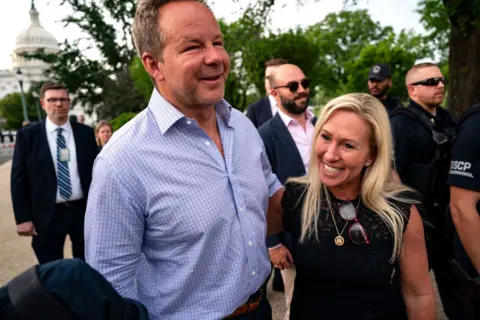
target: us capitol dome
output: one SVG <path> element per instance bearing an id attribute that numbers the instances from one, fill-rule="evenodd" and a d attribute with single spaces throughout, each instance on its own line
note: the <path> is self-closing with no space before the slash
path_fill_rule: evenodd
<path id="1" fill-rule="evenodd" d="M 40 60 L 32 59 L 27 59 L 21 56 L 22 53 L 33 53 L 37 50 L 43 48 L 46 53 L 56 53 L 60 51 L 59 43 L 54 36 L 41 26 L 39 14 L 35 6 L 34 0 L 32 0 L 29 12 L 30 18 L 30 25 L 17 36 L 15 44 L 11 54 L 12 64 L 10 70 L 0 70 L 0 99 L 11 93 L 20 92 L 19 78 L 23 83 L 23 89 L 25 93 L 29 90 L 31 86 L 41 81 L 47 80 L 44 73 L 48 68 L 48 64 Z M 83 107 L 75 104 L 69 114 L 75 116 L 84 115 L 85 119 L 85 123 L 90 125 L 94 123 L 96 117 L 95 113 L 91 116 L 85 114 Z M 17 75 L 20 69 L 21 75 Z M 35 121 L 38 119 L 29 119 Z"/>

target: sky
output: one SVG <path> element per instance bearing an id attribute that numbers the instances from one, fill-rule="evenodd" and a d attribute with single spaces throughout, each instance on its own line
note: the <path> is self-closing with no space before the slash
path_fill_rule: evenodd
<path id="1" fill-rule="evenodd" d="M 343 7 L 343 0 L 309 0 L 305 6 L 297 6 L 295 0 L 278 0 L 271 17 L 272 23 L 270 27 L 275 30 L 280 29 L 284 30 L 298 26 L 306 27 L 320 21 L 329 13 L 341 11 Z M 359 4 L 353 8 L 367 9 L 374 21 L 378 21 L 383 26 L 392 26 L 396 32 L 405 29 L 412 29 L 418 33 L 423 33 L 424 30 L 419 20 L 419 16 L 415 11 L 418 0 L 358 0 Z M 10 54 L 15 45 L 15 39 L 20 32 L 28 27 L 30 22 L 29 11 L 31 4 L 31 0 L 17 0 L 8 2 L 8 7 L 4 4 L 0 13 L 0 70 L 11 68 L 11 61 Z M 60 0 L 35 0 L 35 5 L 40 14 L 40 21 L 43 27 L 52 34 L 61 42 L 67 38 L 74 40 L 84 36 L 76 27 L 64 27 L 60 20 L 70 12 L 69 6 L 59 6 Z M 237 4 L 232 4 L 231 0 L 216 0 L 212 7 L 215 15 L 219 18 L 224 18 L 228 21 L 234 21 L 238 17 L 242 7 L 249 0 L 239 0 Z"/>

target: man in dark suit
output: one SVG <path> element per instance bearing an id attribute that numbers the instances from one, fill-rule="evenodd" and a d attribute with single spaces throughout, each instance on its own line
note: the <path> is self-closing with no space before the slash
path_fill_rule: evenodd
<path id="1" fill-rule="evenodd" d="M 265 64 L 265 88 L 267 96 L 252 104 L 248 107 L 246 115 L 254 124 L 256 128 L 258 128 L 267 121 L 275 115 L 277 111 L 277 106 L 276 101 L 270 94 L 271 88 L 269 83 L 268 78 L 274 69 L 281 65 L 289 63 L 283 59 L 269 59 Z"/>
<path id="2" fill-rule="evenodd" d="M 277 102 L 278 110 L 277 114 L 258 129 L 264 143 L 267 155 L 273 171 L 277 176 L 281 183 L 285 183 L 288 178 L 304 176 L 307 172 L 310 158 L 310 152 L 313 142 L 315 119 L 313 112 L 308 109 L 310 80 L 306 78 L 300 67 L 290 64 L 286 64 L 276 68 L 268 77 L 272 87 L 271 93 Z M 290 301 L 293 293 L 293 286 L 295 275 L 295 271 L 288 248 L 290 240 L 288 234 L 284 233 L 267 238 L 267 245 L 269 251 L 270 259 L 276 268 L 280 269 L 284 283 L 287 308 L 286 318 L 288 319 Z"/>
<path id="3" fill-rule="evenodd" d="M 72 243 L 73 256 L 84 260 L 84 240 L 83 231 L 87 197 L 92 177 L 92 169 L 98 150 L 92 128 L 69 120 L 70 101 L 68 91 L 63 85 L 47 83 L 42 86 L 40 93 L 40 102 L 47 115 L 47 119 L 18 131 L 13 159 L 11 175 L 11 193 L 14 212 L 17 225 L 17 233 L 21 236 L 32 236 L 32 247 L 40 264 L 63 258 L 64 241 L 68 233 Z"/>

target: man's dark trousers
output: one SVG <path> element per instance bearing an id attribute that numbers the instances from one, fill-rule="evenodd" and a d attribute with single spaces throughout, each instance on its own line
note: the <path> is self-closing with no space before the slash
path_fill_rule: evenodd
<path id="1" fill-rule="evenodd" d="M 72 245 L 72 249 L 73 257 L 85 260 L 84 251 L 84 217 L 86 209 L 86 201 L 82 199 L 80 200 L 57 204 L 55 206 L 53 216 L 48 225 L 41 230 L 38 230 L 38 235 L 33 237 L 32 242 L 32 246 L 39 262 L 41 264 L 64 258 L 64 247 L 66 235 L 69 235 Z"/>

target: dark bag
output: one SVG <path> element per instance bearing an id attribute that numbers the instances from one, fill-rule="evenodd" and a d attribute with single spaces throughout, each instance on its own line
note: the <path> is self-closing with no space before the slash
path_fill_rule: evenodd
<path id="1" fill-rule="evenodd" d="M 11 280 L 7 286 L 8 296 L 14 312 L 9 311 L 8 319 L 17 320 L 124 320 L 148 320 L 148 314 L 146 308 L 137 301 L 121 297 L 113 288 L 103 276 L 84 262 L 78 259 L 64 259 L 45 264 L 32 267 Z M 3 307 L 9 309 L 9 305 L 3 302 Z"/>

